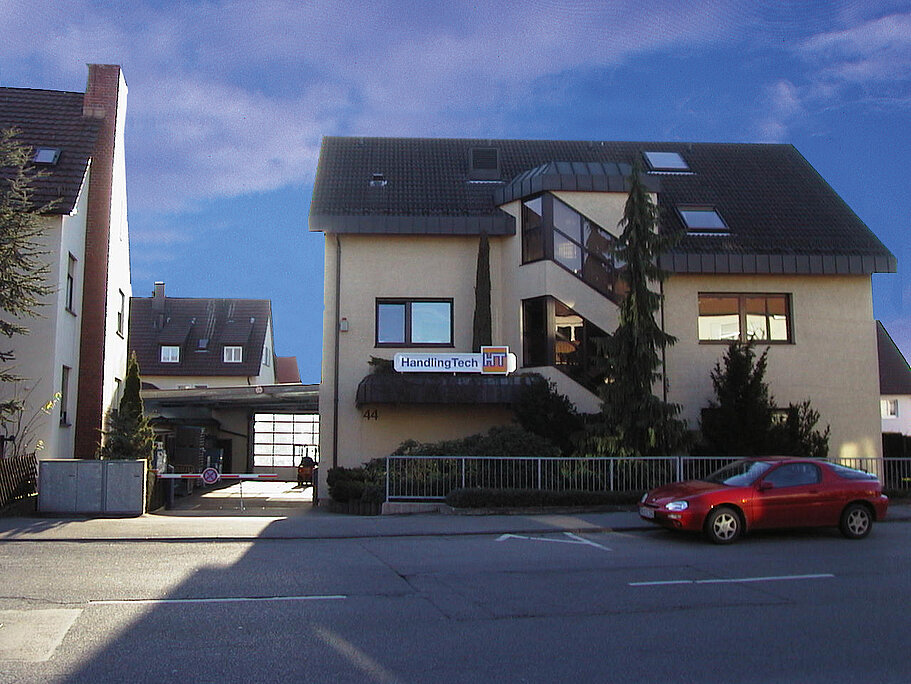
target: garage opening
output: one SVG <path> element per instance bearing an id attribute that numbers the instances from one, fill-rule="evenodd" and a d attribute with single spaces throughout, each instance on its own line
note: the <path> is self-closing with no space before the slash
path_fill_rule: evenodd
<path id="1" fill-rule="evenodd" d="M 253 473 L 274 473 L 279 481 L 298 482 L 298 468 L 307 458 L 312 459 L 314 465 L 319 463 L 319 415 L 315 413 L 255 413 L 253 421 Z"/>

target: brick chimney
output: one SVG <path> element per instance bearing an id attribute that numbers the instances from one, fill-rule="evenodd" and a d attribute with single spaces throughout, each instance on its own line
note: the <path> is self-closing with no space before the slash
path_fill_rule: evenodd
<path id="1" fill-rule="evenodd" d="M 92 153 L 86 223 L 87 228 L 82 311 L 78 392 L 75 428 L 75 458 L 94 458 L 99 445 L 104 411 L 103 401 L 106 342 L 106 312 L 108 281 L 108 266 L 111 226 L 115 142 L 117 138 L 118 107 L 125 106 L 126 88 L 118 65 L 89 64 L 87 85 L 83 103 L 83 117 L 103 120 Z"/>

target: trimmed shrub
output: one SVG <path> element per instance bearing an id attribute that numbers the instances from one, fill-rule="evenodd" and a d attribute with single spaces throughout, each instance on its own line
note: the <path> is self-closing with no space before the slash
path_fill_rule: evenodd
<path id="1" fill-rule="evenodd" d="M 634 505 L 641 497 L 643 491 L 619 492 L 596 492 L 575 490 L 557 491 L 526 489 L 463 488 L 454 490 L 446 497 L 446 503 L 455 508 L 518 508 L 560 506 Z"/>

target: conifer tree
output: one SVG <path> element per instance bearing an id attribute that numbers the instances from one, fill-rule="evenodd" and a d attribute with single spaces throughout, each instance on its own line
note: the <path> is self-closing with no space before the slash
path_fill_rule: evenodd
<path id="1" fill-rule="evenodd" d="M 50 269 L 44 258 L 48 252 L 41 243 L 43 232 L 42 213 L 49 211 L 53 205 L 36 207 L 33 201 L 33 184 L 38 175 L 29 165 L 31 149 L 16 140 L 17 131 L 9 129 L 0 131 L 0 334 L 8 340 L 20 335 L 27 335 L 29 331 L 24 321 L 38 316 L 42 299 L 54 291 L 47 281 Z M 15 352 L 5 343 L 0 349 L 0 385 L 8 385 L 22 381 L 14 370 Z M 0 386 L 0 421 L 22 409 L 21 402 Z"/>
<path id="2" fill-rule="evenodd" d="M 112 410 L 108 412 L 104 444 L 99 450 L 98 457 L 102 459 L 144 459 L 151 458 L 154 438 L 153 430 L 145 417 L 140 393 L 141 383 L 138 362 L 134 351 L 128 361 L 122 397 L 117 411 Z"/>
<path id="3" fill-rule="evenodd" d="M 680 407 L 655 396 L 652 389 L 662 380 L 663 349 L 677 340 L 661 328 L 658 317 L 662 296 L 650 288 L 664 281 L 668 274 L 657 265 L 658 256 L 671 248 L 679 238 L 674 234 L 663 234 L 658 231 L 659 210 L 641 179 L 638 166 L 631 175 L 629 192 L 620 226 L 622 232 L 614 248 L 614 254 L 623 266 L 620 275 L 627 291 L 620 305 L 619 325 L 614 333 L 600 341 L 602 356 L 600 365 L 606 381 L 601 389 L 602 411 L 594 432 L 625 454 L 652 455 L 672 453 L 682 442 L 686 433 L 685 423 L 677 418 Z"/>
<path id="4" fill-rule="evenodd" d="M 488 346 L 492 344 L 491 282 L 490 277 L 489 252 L 489 241 L 486 233 L 481 233 L 478 252 L 475 293 L 475 306 L 473 322 L 473 332 L 472 351 L 477 352 L 481 346 Z"/>

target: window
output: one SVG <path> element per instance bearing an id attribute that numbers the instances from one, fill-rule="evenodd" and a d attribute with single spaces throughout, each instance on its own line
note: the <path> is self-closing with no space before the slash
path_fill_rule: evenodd
<path id="1" fill-rule="evenodd" d="M 126 308 L 126 298 L 124 293 L 121 289 L 119 292 L 119 308 L 117 314 L 117 334 L 122 337 L 124 332 Z"/>
<path id="2" fill-rule="evenodd" d="M 619 275 L 622 264 L 615 259 L 612 252 L 615 238 L 596 224 L 550 194 L 546 194 L 523 203 L 522 216 L 522 242 L 523 264 L 545 259 L 552 260 L 603 294 L 610 296 L 622 296 L 624 290 Z"/>
<path id="3" fill-rule="evenodd" d="M 263 365 L 267 367 L 271 365 L 271 361 L 272 353 L 268 347 L 265 347 L 263 357 Z"/>
<path id="4" fill-rule="evenodd" d="M 523 301 L 523 363 L 525 367 L 553 366 L 593 392 L 597 390 L 600 379 L 594 367 L 597 356 L 597 339 L 607 337 L 605 332 L 553 297 L 539 297 Z"/>
<path id="5" fill-rule="evenodd" d="M 180 357 L 180 347 L 175 345 L 161 345 L 161 354 L 160 359 L 162 363 L 179 363 Z"/>
<path id="6" fill-rule="evenodd" d="M 821 473 L 819 467 L 813 464 L 807 463 L 791 463 L 781 465 L 773 470 L 764 477 L 764 482 L 773 484 L 776 488 L 800 486 L 815 484 L 821 482 Z"/>
<path id="7" fill-rule="evenodd" d="M 522 255 L 523 264 L 545 259 L 542 197 L 538 197 L 523 203 L 522 214 Z"/>
<path id="8" fill-rule="evenodd" d="M 63 365 L 62 370 L 60 390 L 60 425 L 65 427 L 70 425 L 68 418 L 69 388 L 69 381 L 71 369 Z"/>
<path id="9" fill-rule="evenodd" d="M 688 235 L 703 236 L 729 236 L 730 232 L 726 224 L 714 208 L 708 207 L 678 207 L 678 211 L 686 226 Z"/>
<path id="10" fill-rule="evenodd" d="M 226 363 L 242 363 L 243 357 L 243 346 L 224 346 L 223 361 Z"/>
<path id="11" fill-rule="evenodd" d="M 698 335 L 700 341 L 731 341 L 731 340 L 787 343 L 792 341 L 790 298 L 787 294 L 765 294 L 699 293 Z"/>
<path id="12" fill-rule="evenodd" d="M 68 261 L 66 281 L 65 302 L 65 306 L 66 310 L 72 313 L 75 313 L 74 305 L 75 291 L 76 263 L 76 259 L 72 254 L 68 254 Z"/>
<path id="13" fill-rule="evenodd" d="M 396 299 L 378 300 L 376 302 L 376 346 L 404 347 L 419 346 L 452 346 L 452 300 Z"/>
<path id="14" fill-rule="evenodd" d="M 645 151 L 643 154 L 651 171 L 660 172 L 682 172 L 689 171 L 688 165 L 679 153 L 670 152 Z"/>
<path id="15" fill-rule="evenodd" d="M 40 147 L 35 150 L 33 157 L 33 162 L 37 164 L 48 165 L 55 165 L 58 161 L 60 156 L 61 150 L 57 148 L 44 147 Z"/>
<path id="16" fill-rule="evenodd" d="M 898 399 L 881 399 L 881 419 L 891 419 L 898 418 L 899 414 L 899 410 Z"/>

